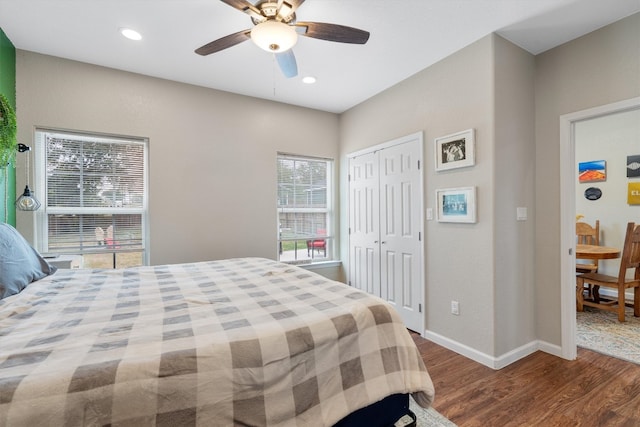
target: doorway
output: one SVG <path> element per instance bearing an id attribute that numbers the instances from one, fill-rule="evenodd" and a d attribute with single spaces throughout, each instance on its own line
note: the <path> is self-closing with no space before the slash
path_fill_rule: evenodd
<path id="1" fill-rule="evenodd" d="M 424 330 L 424 314 L 423 203 L 423 140 L 421 132 L 349 155 L 349 264 L 348 281 L 350 285 L 382 298 L 394 306 L 402 318 L 406 327 L 422 334 Z"/>
<path id="2" fill-rule="evenodd" d="M 576 151 L 575 130 L 576 124 L 580 122 L 640 108 L 640 97 L 564 115 L 560 117 L 560 138 L 561 192 L 561 253 L 563 257 L 561 264 L 561 347 L 562 357 L 572 360 L 577 357 L 576 332 L 575 273 L 575 224 L 576 202 Z"/>

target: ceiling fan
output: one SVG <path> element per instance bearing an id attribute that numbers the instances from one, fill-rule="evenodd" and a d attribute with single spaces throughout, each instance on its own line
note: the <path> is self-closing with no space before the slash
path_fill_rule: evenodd
<path id="1" fill-rule="evenodd" d="M 195 50 L 196 53 L 205 56 L 229 48 L 249 39 L 263 49 L 274 54 L 281 70 L 287 78 L 297 76 L 297 65 L 295 57 L 291 48 L 296 44 L 298 35 L 335 42 L 355 44 L 365 44 L 370 36 L 369 32 L 355 28 L 336 24 L 313 22 L 297 22 L 295 12 L 305 0 L 261 0 L 255 5 L 246 0 L 220 0 L 223 2 L 245 13 L 251 17 L 254 27 L 231 34 L 206 44 Z"/>

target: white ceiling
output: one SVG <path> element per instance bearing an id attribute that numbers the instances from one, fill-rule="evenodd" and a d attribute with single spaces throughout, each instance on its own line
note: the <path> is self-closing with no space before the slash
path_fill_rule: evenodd
<path id="1" fill-rule="evenodd" d="M 372 33 L 366 45 L 351 45 L 300 37 L 294 49 L 299 71 L 299 76 L 288 80 L 282 76 L 272 56 L 248 41 L 205 57 L 193 53 L 195 49 L 217 38 L 252 27 L 249 16 L 217 0 L 0 0 L 0 26 L 16 48 L 201 86 L 337 113 L 342 112 L 494 31 L 534 54 L 539 53 L 640 11 L 640 0 L 306 0 L 296 12 L 299 21 L 329 22 L 363 29 Z M 143 39 L 137 43 L 123 38 L 118 32 L 119 27 L 130 27 L 142 33 Z M 300 79 L 310 74 L 318 78 L 315 85 L 304 85 Z"/>

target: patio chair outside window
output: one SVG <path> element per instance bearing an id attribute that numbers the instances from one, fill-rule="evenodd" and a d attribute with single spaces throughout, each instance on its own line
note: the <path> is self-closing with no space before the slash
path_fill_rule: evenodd
<path id="1" fill-rule="evenodd" d="M 313 257 L 314 251 L 319 254 L 321 250 L 326 258 L 326 239 L 315 239 L 313 240 L 307 240 L 307 252 L 308 256 Z M 322 229 L 318 229 L 317 232 L 318 235 L 326 235 L 326 230 Z"/>

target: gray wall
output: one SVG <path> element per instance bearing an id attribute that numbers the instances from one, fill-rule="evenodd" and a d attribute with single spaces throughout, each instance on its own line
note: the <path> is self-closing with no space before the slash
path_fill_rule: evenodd
<path id="1" fill-rule="evenodd" d="M 150 215 L 150 258 L 152 265 L 245 256 L 277 257 L 276 180 L 276 155 L 277 151 L 335 158 L 338 152 L 338 117 L 334 114 L 251 98 L 23 51 L 17 51 L 17 84 L 19 140 L 29 144 L 33 139 L 34 127 L 39 126 L 146 137 L 150 139 L 149 209 Z M 32 214 L 20 212 L 17 227 L 31 240 L 33 232 Z"/>
<path id="2" fill-rule="evenodd" d="M 425 206 L 436 210 L 435 189 L 477 185 L 478 222 L 474 224 L 457 224 L 425 221 L 425 255 L 426 327 L 428 331 L 489 356 L 497 356 L 535 339 L 533 300 L 533 221 L 516 225 L 516 206 L 527 206 L 533 214 L 533 57 L 500 37 L 493 35 L 486 37 L 341 115 L 340 122 L 340 156 L 343 161 L 348 153 L 422 130 L 425 137 Z M 436 173 L 434 166 L 434 138 L 474 127 L 476 134 L 476 166 Z M 460 301 L 460 316 L 450 314 L 450 300 Z M 346 236 L 346 203 L 342 202 L 342 234 Z M 341 193 L 346 194 L 346 180 L 343 175 Z M 348 254 L 345 238 L 341 254 Z M 344 162 L 340 170 L 348 170 Z M 348 267 L 348 259 L 342 261 Z"/>
<path id="3" fill-rule="evenodd" d="M 495 178 L 495 193 L 493 209 L 495 253 L 494 265 L 495 271 L 495 355 L 501 355 L 535 340 L 535 272 L 534 265 L 535 217 L 535 166 L 533 160 L 535 156 L 534 131 L 534 56 L 499 37 L 495 37 L 495 149 L 493 161 Z M 517 207 L 527 208 L 527 221 L 516 221 Z"/>
<path id="4" fill-rule="evenodd" d="M 537 56 L 535 80 L 536 107 L 535 111 L 536 123 L 535 127 L 536 209 L 535 215 L 536 245 L 535 267 L 536 275 L 536 289 L 537 333 L 538 339 L 559 345 L 561 341 L 560 296 L 560 235 L 560 143 L 559 116 L 640 96 L 640 14 L 636 14 Z"/>

